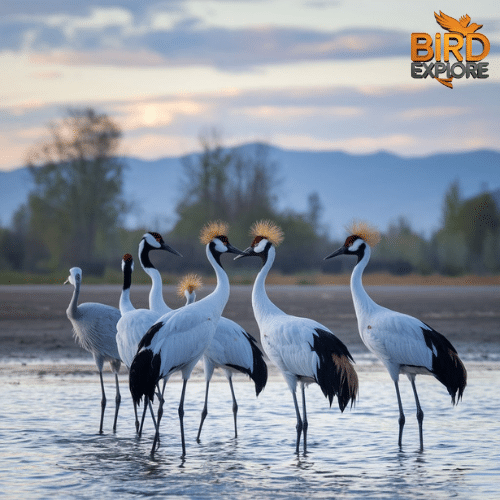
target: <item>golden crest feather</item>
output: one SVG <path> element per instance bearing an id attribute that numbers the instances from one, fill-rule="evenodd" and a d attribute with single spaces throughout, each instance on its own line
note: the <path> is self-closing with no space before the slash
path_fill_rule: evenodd
<path id="1" fill-rule="evenodd" d="M 203 227 L 200 233 L 200 242 L 206 245 L 214 238 L 220 236 L 227 236 L 229 225 L 225 222 L 219 220 L 215 221 L 209 223 Z"/>
<path id="2" fill-rule="evenodd" d="M 179 282 L 177 286 L 177 295 L 182 298 L 184 298 L 184 294 L 186 290 L 190 293 L 197 290 L 201 289 L 203 284 L 201 276 L 195 273 L 189 273 L 182 278 Z"/>
<path id="3" fill-rule="evenodd" d="M 274 246 L 278 246 L 282 242 L 284 238 L 284 234 L 281 228 L 273 222 L 269 220 L 262 220 L 254 223 L 251 228 L 250 231 L 251 236 L 256 237 L 260 236 L 270 241 Z"/>
<path id="4" fill-rule="evenodd" d="M 379 243 L 380 239 L 380 234 L 378 230 L 374 227 L 363 221 L 353 221 L 346 229 L 350 235 L 354 235 L 359 237 L 365 241 L 370 247 L 374 247 Z"/>

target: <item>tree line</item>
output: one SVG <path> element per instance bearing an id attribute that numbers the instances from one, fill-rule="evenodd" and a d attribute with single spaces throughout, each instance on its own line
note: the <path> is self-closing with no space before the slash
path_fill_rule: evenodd
<path id="1" fill-rule="evenodd" d="M 0 227 L 0 269 L 34 273 L 61 271 L 78 264 L 86 274 L 102 275 L 107 268 L 118 269 L 122 253 L 135 252 L 140 238 L 145 231 L 159 229 L 154 227 L 129 230 L 123 228 L 124 217 L 132 208 L 123 197 L 122 189 L 125 166 L 117 156 L 122 131 L 112 119 L 89 108 L 69 110 L 65 119 L 49 126 L 50 140 L 30 150 L 27 163 L 35 185 L 26 204 L 17 210 L 10 227 Z M 285 240 L 273 270 L 284 273 L 315 272 L 348 272 L 353 263 L 344 258 L 328 265 L 321 259 L 342 242 L 331 241 L 321 224 L 322 204 L 317 192 L 310 193 L 305 212 L 278 209 L 279 166 L 270 160 L 265 144 L 251 149 L 224 147 L 217 131 L 211 131 L 200 137 L 201 153 L 185 156 L 182 161 L 183 181 L 180 187 L 181 197 L 177 205 L 175 226 L 163 238 L 184 255 L 184 259 L 170 259 L 158 266 L 161 270 L 177 274 L 189 271 L 210 272 L 202 246 L 198 244 L 198 233 L 206 221 L 222 219 L 231 224 L 231 242 L 250 242 L 248 228 L 258 219 L 271 219 L 284 229 Z M 486 191 L 475 197 L 464 200 L 457 181 L 451 184 L 444 197 L 440 229 L 427 238 L 413 231 L 409 222 L 402 218 L 391 224 L 374 251 L 368 271 L 386 271 L 396 274 L 409 273 L 455 275 L 467 273 L 483 274 L 500 272 L 500 210 L 491 194 Z M 239 273 L 256 266 L 249 258 L 237 264 Z"/>

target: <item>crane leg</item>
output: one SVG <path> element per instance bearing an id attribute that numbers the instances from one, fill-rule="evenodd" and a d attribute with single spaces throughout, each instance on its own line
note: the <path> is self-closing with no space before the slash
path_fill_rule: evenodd
<path id="1" fill-rule="evenodd" d="M 209 386 L 210 380 L 207 380 L 206 383 L 205 400 L 203 410 L 202 410 L 200 423 L 196 440 L 199 444 L 200 440 L 200 437 L 203 424 L 208 413 L 208 398 Z"/>
<path id="2" fill-rule="evenodd" d="M 164 394 L 167 382 L 167 378 L 164 378 L 162 390 L 160 394 L 159 386 L 157 385 L 159 404 L 158 410 L 157 423 L 155 423 L 156 430 L 152 448 L 151 452 L 152 456 L 157 446 L 159 446 L 160 440 L 159 429 L 160 431 L 160 422 L 163 414 Z M 152 420 L 155 422 L 154 415 Z M 148 403 L 151 405 L 151 402 Z"/>
<path id="3" fill-rule="evenodd" d="M 184 411 L 184 401 L 187 382 L 187 378 L 183 382 L 183 384 L 180 402 L 178 410 L 178 412 L 180 423 L 181 438 L 182 450 L 182 458 L 184 458 L 186 454 L 185 447 L 184 427 L 183 423 Z"/>
<path id="4" fill-rule="evenodd" d="M 159 434 L 160 424 L 163 413 L 163 409 L 164 399 L 163 394 L 165 389 L 166 383 L 166 381 L 164 381 L 163 392 L 162 390 L 161 397 L 160 396 L 159 399 L 158 416 L 157 414 L 156 430 L 152 448 L 151 453 L 153 455 L 156 449 L 157 445 L 159 445 Z"/>
<path id="5" fill-rule="evenodd" d="M 101 416 L 100 423 L 99 434 L 103 434 L 103 425 L 104 415 L 106 404 L 106 399 L 103 380 L 102 371 L 99 371 L 101 388 L 102 395 L 101 404 Z"/>
<path id="6" fill-rule="evenodd" d="M 235 396 L 232 380 L 232 378 L 229 378 L 229 383 L 231 391 L 233 403 L 233 408 L 232 406 L 234 421 L 235 439 L 238 437 L 237 432 L 237 419 L 238 405 Z"/>
<path id="7" fill-rule="evenodd" d="M 151 451 L 151 456 L 152 454 L 153 456 L 157 446 L 157 443 L 159 443 L 159 430 L 160 426 L 161 416 L 163 412 L 162 406 L 164 401 L 160 401 L 159 404 L 157 422 L 155 433 L 155 435 Z"/>
<path id="8" fill-rule="evenodd" d="M 296 448 L 296 454 L 299 454 L 299 451 L 300 439 L 303 427 L 303 423 L 300 414 L 299 408 L 295 391 L 293 392 L 292 393 L 293 399 L 296 412 L 297 422 L 296 429 L 297 433 Z"/>
<path id="9" fill-rule="evenodd" d="M 302 383 L 301 386 L 302 395 L 303 411 L 303 436 L 304 454 L 306 453 L 307 449 L 307 437 L 308 423 L 306 409 L 305 387 L 304 383 Z"/>
<path id="10" fill-rule="evenodd" d="M 159 426 L 157 426 L 157 420 L 156 420 L 154 411 L 153 406 L 151 400 L 148 398 L 147 402 L 149 407 L 154 426 L 155 426 L 155 432 L 158 431 L 159 433 Z M 144 410 L 144 413 L 142 419 L 141 427 L 141 431 L 142 433 L 142 428 L 145 416 L 146 411 L 146 407 Z M 159 442 L 159 437 L 158 439 L 158 444 Z"/>
<path id="11" fill-rule="evenodd" d="M 118 373 L 115 373 L 116 392 L 115 403 L 115 412 L 113 428 L 113 432 L 116 432 L 118 413 L 121 402 L 121 396 L 119 388 Z"/>
<path id="12" fill-rule="evenodd" d="M 415 379 L 415 375 L 411 376 L 409 374 L 408 378 L 409 377 L 412 387 L 414 394 L 416 404 L 417 412 L 416 414 L 419 427 L 420 451 L 423 451 L 423 425 L 424 413 L 421 407 L 418 396 L 416 388 Z"/>
<path id="13" fill-rule="evenodd" d="M 140 425 L 139 423 L 137 410 L 137 406 L 134 401 L 133 405 L 134 405 L 135 424 L 136 429 L 136 433 L 140 438 L 140 432 L 139 434 L 140 429 Z"/>
<path id="14" fill-rule="evenodd" d="M 403 430 L 405 423 L 405 415 L 404 415 L 402 403 L 399 389 L 399 385 L 397 380 L 394 381 L 395 386 L 398 403 L 399 409 L 399 414 L 400 414 L 398 422 L 399 422 L 399 432 L 398 445 L 401 449 L 402 445 L 402 438 Z"/>
<path id="15" fill-rule="evenodd" d="M 142 435 L 142 433 L 145 417 L 148 408 L 149 406 L 151 412 L 152 406 L 151 402 L 147 396 L 145 396 L 144 403 L 144 407 L 141 419 L 140 426 L 138 422 L 135 423 L 138 427 L 138 437 L 140 438 Z M 154 416 L 154 412 L 152 412 L 152 416 L 155 427 L 155 432 L 156 430 L 156 420 Z"/>

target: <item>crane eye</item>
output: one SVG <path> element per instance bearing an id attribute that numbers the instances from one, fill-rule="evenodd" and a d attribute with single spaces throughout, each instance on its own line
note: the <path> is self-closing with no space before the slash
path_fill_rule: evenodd
<path id="1" fill-rule="evenodd" d="M 358 239 L 358 236 L 354 235 L 350 235 L 346 240 L 344 246 L 349 247 Z"/>
<path id="2" fill-rule="evenodd" d="M 253 241 L 251 245 L 252 248 L 256 247 L 262 239 L 265 239 L 261 236 L 256 236 Z"/>

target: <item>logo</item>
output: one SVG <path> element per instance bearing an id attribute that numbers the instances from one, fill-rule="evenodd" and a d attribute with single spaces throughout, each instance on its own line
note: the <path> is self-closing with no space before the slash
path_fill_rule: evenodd
<path id="1" fill-rule="evenodd" d="M 449 88 L 453 88 L 453 79 L 467 78 L 480 79 L 488 78 L 488 62 L 482 62 L 490 50 L 490 42 L 486 36 L 477 32 L 484 26 L 481 24 L 471 23 L 471 17 L 466 14 L 458 20 L 441 12 L 439 14 L 433 13 L 437 22 L 447 33 L 435 33 L 434 46 L 432 36 L 427 33 L 411 33 L 411 78 L 420 79 L 430 77 Z M 431 62 L 434 57 L 436 62 Z M 465 58 L 463 52 L 465 47 Z"/>

